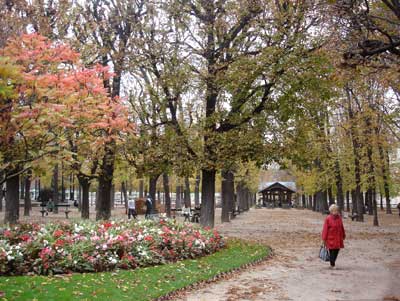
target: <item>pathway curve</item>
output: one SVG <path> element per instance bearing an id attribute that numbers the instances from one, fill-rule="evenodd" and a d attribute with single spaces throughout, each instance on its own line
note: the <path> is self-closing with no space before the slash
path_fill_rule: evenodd
<path id="1" fill-rule="evenodd" d="M 396 215 L 388 216 L 380 214 L 381 227 L 373 227 L 371 218 L 367 215 L 365 223 L 352 222 L 349 218 L 344 220 L 347 237 L 345 244 L 345 249 L 341 250 L 337 261 L 338 269 L 330 270 L 327 264 L 318 259 L 318 254 L 320 243 L 320 234 L 324 218 L 321 214 L 306 210 L 286 209 L 254 209 L 237 217 L 234 221 L 217 226 L 220 232 L 228 237 L 236 237 L 259 241 L 273 247 L 275 255 L 270 259 L 261 265 L 250 269 L 235 276 L 231 279 L 218 282 L 205 287 L 195 292 L 190 292 L 180 300 L 193 301 L 212 301 L 267 300 L 302 300 L 307 301 L 338 300 L 342 301 L 349 300 L 367 301 L 371 300 L 395 300 L 400 301 L 400 218 Z"/>

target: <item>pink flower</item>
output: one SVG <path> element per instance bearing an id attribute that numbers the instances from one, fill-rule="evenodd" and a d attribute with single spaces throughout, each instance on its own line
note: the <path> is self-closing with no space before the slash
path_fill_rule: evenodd
<path id="1" fill-rule="evenodd" d="M 12 237 L 12 232 L 9 230 L 5 230 L 3 233 L 4 237 L 8 238 Z"/>

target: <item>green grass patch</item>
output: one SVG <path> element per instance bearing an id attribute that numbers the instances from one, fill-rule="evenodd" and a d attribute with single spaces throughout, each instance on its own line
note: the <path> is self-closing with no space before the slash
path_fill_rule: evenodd
<path id="1" fill-rule="evenodd" d="M 185 260 L 173 264 L 150 267 L 127 271 L 123 270 L 112 272 L 85 274 L 74 274 L 69 276 L 59 277 L 33 276 L 0 277 L 0 300 L 55 300 L 59 301 L 66 300 L 142 300 L 151 300 L 200 281 L 207 280 L 223 272 L 227 272 L 263 258 L 268 255 L 269 250 L 265 246 L 234 240 L 228 242 L 227 247 L 214 254 L 194 260 Z"/>

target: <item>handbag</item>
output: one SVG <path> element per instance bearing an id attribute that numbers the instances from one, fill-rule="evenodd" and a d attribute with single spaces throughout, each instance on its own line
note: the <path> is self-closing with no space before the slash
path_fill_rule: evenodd
<path id="1" fill-rule="evenodd" d="M 323 245 L 320 248 L 319 257 L 321 260 L 326 261 L 330 261 L 330 257 L 329 250 L 325 247 L 327 246 Z"/>

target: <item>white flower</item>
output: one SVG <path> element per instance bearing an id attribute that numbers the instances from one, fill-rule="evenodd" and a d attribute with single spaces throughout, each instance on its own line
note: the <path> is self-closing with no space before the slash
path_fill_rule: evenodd
<path id="1" fill-rule="evenodd" d="M 116 264 L 117 263 L 117 259 L 111 256 L 108 258 L 108 261 L 112 264 Z"/>
<path id="2" fill-rule="evenodd" d="M 8 255 L 7 258 L 8 261 L 14 260 L 14 256 L 12 256 Z"/>

